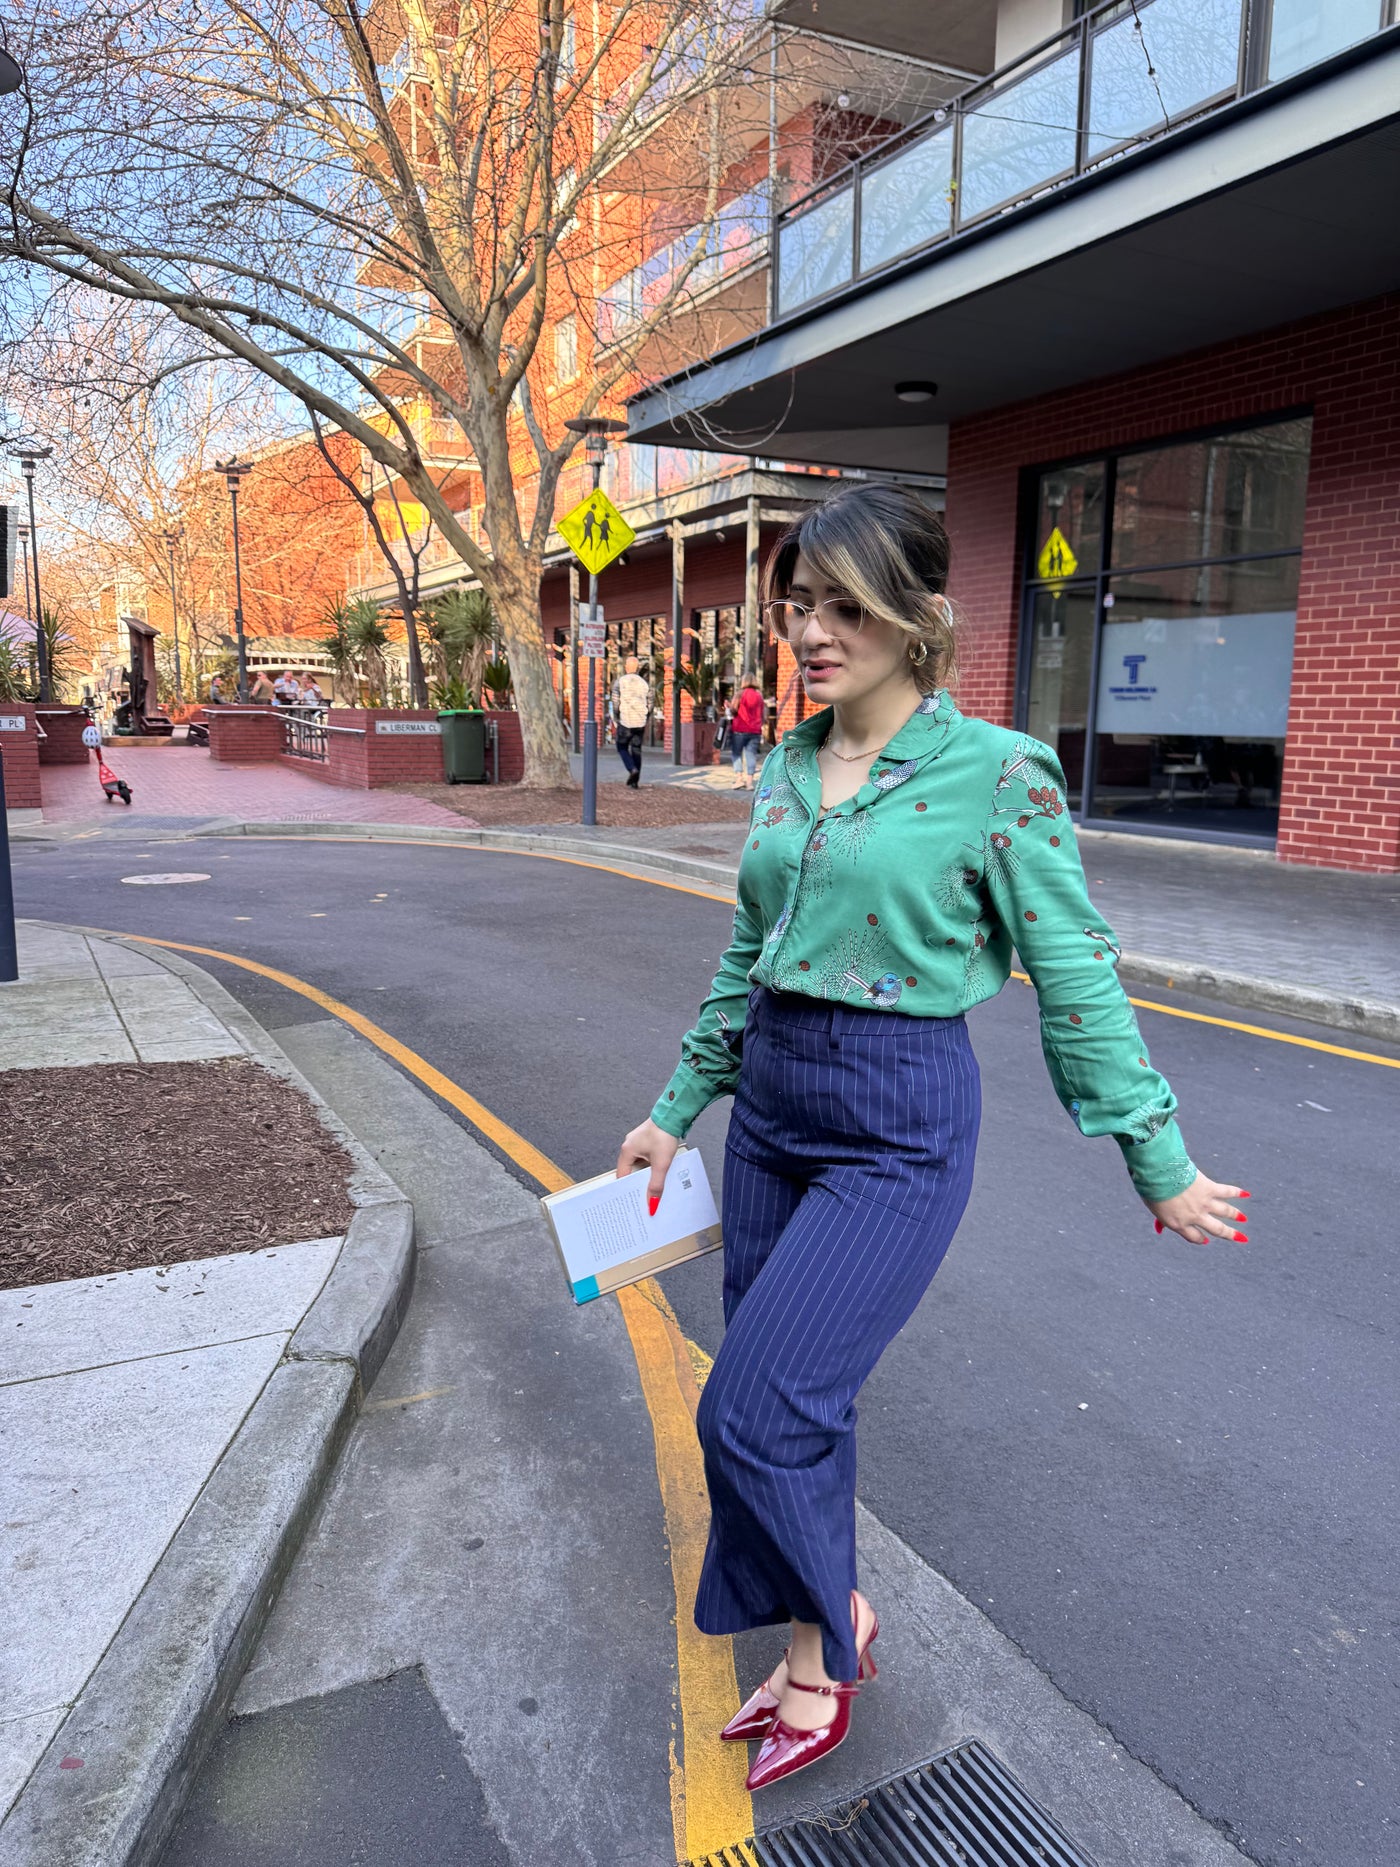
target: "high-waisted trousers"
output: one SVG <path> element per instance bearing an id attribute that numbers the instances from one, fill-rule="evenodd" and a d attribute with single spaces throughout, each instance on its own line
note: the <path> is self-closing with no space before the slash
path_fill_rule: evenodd
<path id="1" fill-rule="evenodd" d="M 711 1526 L 695 1607 L 696 1624 L 707 1634 L 728 1634 L 793 1619 L 822 1625 L 825 1670 L 837 1681 L 857 1676 L 849 1597 L 855 1584 L 856 1396 L 886 1346 L 913 1313 L 947 1250 L 970 1195 L 980 1112 L 980 1081 L 965 1022 L 855 1009 L 759 988 L 750 997 L 741 1075 L 729 1127 L 723 1185 L 725 1338 L 703 1389 L 697 1420 L 711 1504 Z"/>

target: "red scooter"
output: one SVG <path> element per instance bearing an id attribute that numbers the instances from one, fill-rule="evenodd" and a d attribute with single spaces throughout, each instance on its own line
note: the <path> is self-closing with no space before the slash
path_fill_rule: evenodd
<path id="1" fill-rule="evenodd" d="M 108 802 L 119 796 L 124 805 L 130 806 L 132 799 L 131 790 L 127 782 L 118 776 L 108 767 L 99 750 L 98 755 L 99 779 Z"/>

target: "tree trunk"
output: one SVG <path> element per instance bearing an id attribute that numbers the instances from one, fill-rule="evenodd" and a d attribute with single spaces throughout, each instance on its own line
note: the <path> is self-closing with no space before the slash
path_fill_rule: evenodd
<path id="1" fill-rule="evenodd" d="M 524 759 L 523 785 L 527 788 L 569 788 L 574 784 L 561 727 L 539 609 L 540 566 L 528 552 L 521 554 L 519 563 L 508 566 L 497 557 L 491 595 L 504 637 L 521 724 Z"/>

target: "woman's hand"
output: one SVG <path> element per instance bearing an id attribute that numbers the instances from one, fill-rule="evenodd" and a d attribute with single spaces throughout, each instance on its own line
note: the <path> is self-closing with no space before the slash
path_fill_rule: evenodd
<path id="1" fill-rule="evenodd" d="M 1192 1244 L 1203 1245 L 1214 1237 L 1247 1244 L 1248 1239 L 1240 1227 L 1247 1223 L 1246 1216 L 1232 1202 L 1250 1198 L 1250 1193 L 1235 1186 L 1215 1182 L 1198 1172 L 1196 1178 L 1183 1192 L 1168 1199 L 1145 1202 L 1155 1217 L 1157 1233 L 1171 1229 Z"/>
<path id="2" fill-rule="evenodd" d="M 617 1177 L 622 1177 L 644 1165 L 650 1168 L 648 1188 L 648 1211 L 654 1216 L 663 1191 L 665 1178 L 681 1142 L 648 1119 L 628 1133 L 622 1145 L 616 1171 Z"/>

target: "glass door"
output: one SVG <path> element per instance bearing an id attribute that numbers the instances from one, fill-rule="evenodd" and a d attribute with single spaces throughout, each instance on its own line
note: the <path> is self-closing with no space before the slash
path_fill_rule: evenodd
<path id="1" fill-rule="evenodd" d="M 1286 739 L 1311 431 L 1311 419 L 1301 416 L 1184 441 L 1147 446 L 1037 474 L 1027 544 L 1019 716 L 1028 731 L 1055 749 L 1065 770 L 1067 798 L 1081 822 L 1227 840 L 1265 840 L 1276 836 Z"/>
<path id="2" fill-rule="evenodd" d="M 1067 802 L 1073 810 L 1082 805 L 1096 605 L 1096 585 L 1086 584 L 1035 590 L 1029 620 L 1031 640 L 1025 728 L 1057 752 L 1065 773 Z"/>

